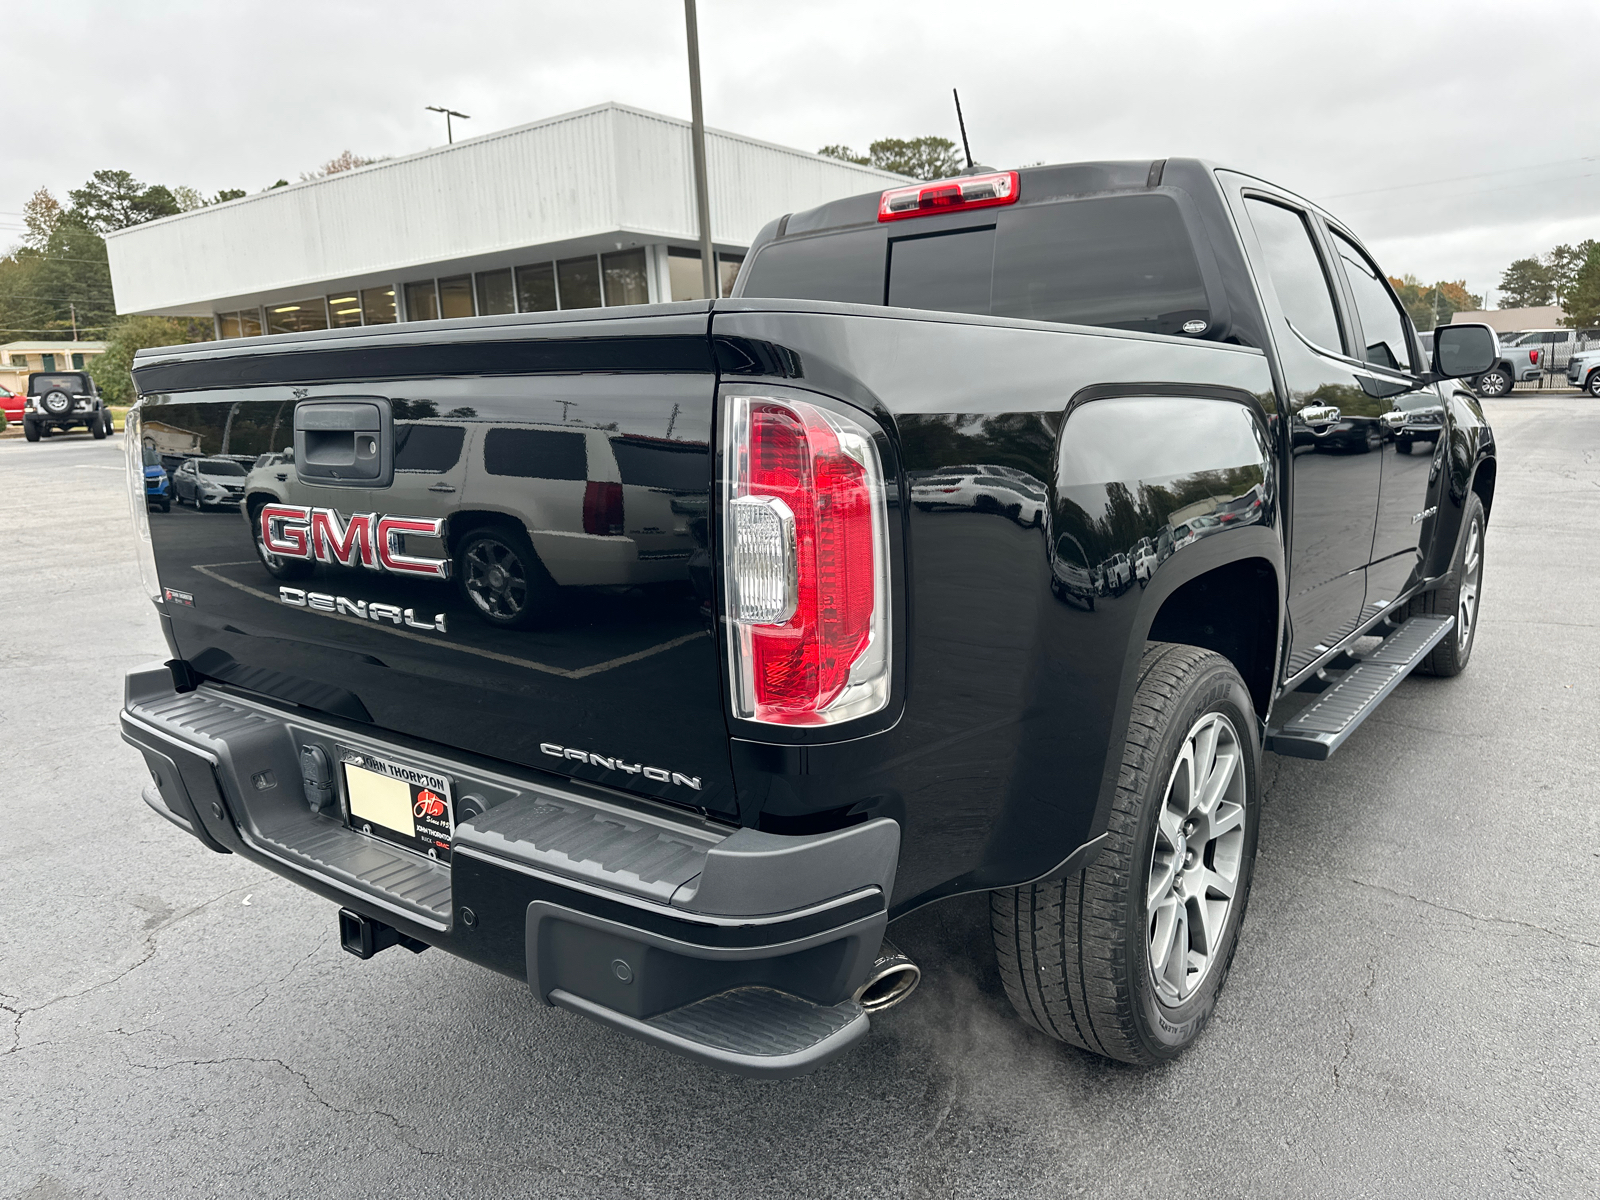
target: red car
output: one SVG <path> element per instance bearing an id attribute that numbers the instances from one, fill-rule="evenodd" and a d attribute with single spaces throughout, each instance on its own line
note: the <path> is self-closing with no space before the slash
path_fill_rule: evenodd
<path id="1" fill-rule="evenodd" d="M 23 418 L 25 398 L 0 384 L 0 410 L 3 410 L 7 423 L 21 422 Z"/>

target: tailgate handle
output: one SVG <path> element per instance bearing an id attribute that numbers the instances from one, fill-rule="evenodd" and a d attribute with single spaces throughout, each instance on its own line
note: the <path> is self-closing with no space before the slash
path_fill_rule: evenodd
<path id="1" fill-rule="evenodd" d="M 389 400 L 378 397 L 340 397 L 299 401 L 294 412 L 295 467 L 298 478 L 307 484 L 347 487 L 388 487 L 393 478 L 393 428 Z"/>

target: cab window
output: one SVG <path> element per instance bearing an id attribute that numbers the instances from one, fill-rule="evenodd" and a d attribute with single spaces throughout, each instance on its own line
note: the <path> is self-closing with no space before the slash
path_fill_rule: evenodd
<path id="1" fill-rule="evenodd" d="M 1407 318 L 1398 307 L 1375 265 L 1352 241 L 1335 229 L 1334 240 L 1353 296 L 1365 343 L 1363 357 L 1369 364 L 1398 371 L 1411 371 L 1413 366 L 1406 331 Z"/>
<path id="2" fill-rule="evenodd" d="M 1285 316 L 1297 334 L 1315 345 L 1338 354 L 1342 345 L 1331 285 L 1303 214 L 1268 200 L 1247 196 L 1245 204 L 1263 251 L 1264 264 Z"/>

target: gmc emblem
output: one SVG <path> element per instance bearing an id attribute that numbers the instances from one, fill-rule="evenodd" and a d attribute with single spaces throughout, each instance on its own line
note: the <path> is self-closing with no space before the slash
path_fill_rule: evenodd
<path id="1" fill-rule="evenodd" d="M 421 518 L 357 513 L 344 520 L 335 510 L 273 503 L 263 506 L 258 517 L 260 538 L 265 549 L 273 555 L 414 576 L 447 579 L 449 574 L 450 560 L 413 556 L 402 552 L 402 537 L 407 534 L 442 538 L 445 525 L 444 518 Z"/>

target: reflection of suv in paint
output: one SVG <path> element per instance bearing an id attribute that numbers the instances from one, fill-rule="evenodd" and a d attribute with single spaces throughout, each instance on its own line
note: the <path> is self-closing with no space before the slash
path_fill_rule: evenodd
<path id="1" fill-rule="evenodd" d="M 383 500 L 388 512 L 443 518 L 443 535 L 403 534 L 407 552 L 450 561 L 446 572 L 480 617 L 497 626 L 520 627 L 547 615 L 556 587 L 630 587 L 685 579 L 695 544 L 692 525 L 704 526 L 705 504 L 694 495 L 709 470 L 706 445 L 568 425 L 440 420 L 395 420 L 393 477 Z M 304 483 L 297 472 L 292 451 L 261 455 L 246 481 L 247 505 L 258 554 L 273 576 L 287 581 L 310 578 L 316 561 L 275 553 L 263 542 L 275 518 L 260 518 L 267 504 L 328 508 L 346 519 L 370 506 L 370 489 Z"/>
<path id="2" fill-rule="evenodd" d="M 26 440 L 37 443 L 42 436 L 83 426 L 97 439 L 103 439 L 112 432 L 112 417 L 103 403 L 94 382 L 85 371 L 64 372 L 35 372 L 28 376 L 26 391 L 26 407 L 23 420 Z"/>
<path id="3" fill-rule="evenodd" d="M 245 466 L 232 457 L 190 458 L 181 463 L 172 474 L 173 497 L 178 504 L 191 504 L 200 511 L 221 507 L 236 507 L 244 495 L 247 473 Z"/>
<path id="4" fill-rule="evenodd" d="M 276 450 L 291 419 L 308 446 L 260 500 L 309 579 L 274 589 L 248 549 L 255 523 L 143 520 L 141 564 L 171 656 L 129 674 L 122 728 L 148 764 L 147 803 L 209 846 L 244 856 L 340 905 L 341 943 L 362 958 L 390 944 L 436 947 L 527 983 L 529 997 L 729 1070 L 776 1076 L 810 1069 L 866 1036 L 871 1012 L 905 999 L 917 969 L 882 940 L 891 921 L 953 895 L 989 893 L 995 971 L 1023 1021 L 1096 1054 L 1159 1065 L 1191 1045 L 1213 1014 L 1244 919 L 1263 804 L 1264 751 L 1324 759 L 1418 666 L 1456 676 L 1472 654 L 1486 517 L 1494 500 L 1495 444 L 1478 400 L 1455 381 L 1493 365 L 1493 334 L 1484 326 L 1446 326 L 1426 360 L 1386 275 L 1333 216 L 1270 183 L 1186 159 L 1072 164 L 904 185 L 774 220 L 756 239 L 730 299 L 361 328 L 141 352 L 132 372 L 153 420 L 195 434 L 202 452 Z M 694 552 L 676 583 L 577 589 L 565 613 L 534 628 L 482 623 L 436 576 L 460 564 L 462 532 L 490 527 L 593 583 L 645 569 L 647 538 L 680 544 L 667 514 L 684 520 Z M 1040 527 L 915 503 L 921 480 L 1004 462 L 1042 482 L 1048 505 Z M 1312 402 L 1372 431 L 1370 454 L 1292 454 L 1288 417 Z M 1406 420 L 1397 397 L 1431 395 L 1443 411 L 1445 455 L 1404 456 L 1381 433 Z M 1159 560 L 1149 586 L 1084 596 L 1086 580 L 1149 537 Z M 694 465 L 635 505 L 624 446 Z M 403 440 L 429 427 L 451 443 L 438 470 L 409 477 Z M 431 971 L 402 986 L 417 1011 L 442 1003 Z M 1306 968 L 1307 1005 L 1326 1004 L 1323 975 Z M 311 483 L 311 468 L 367 473 Z"/>
<path id="5" fill-rule="evenodd" d="M 1016 469 L 994 464 L 959 464 L 935 473 L 919 476 L 911 484 L 910 492 L 913 504 L 924 511 L 945 511 L 964 510 L 1004 514 L 1020 524 L 1036 526 L 1042 522 L 1046 497 L 1044 488 L 1036 478 Z"/>

